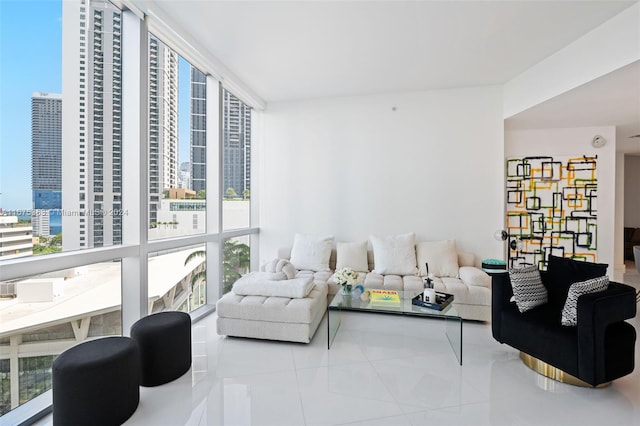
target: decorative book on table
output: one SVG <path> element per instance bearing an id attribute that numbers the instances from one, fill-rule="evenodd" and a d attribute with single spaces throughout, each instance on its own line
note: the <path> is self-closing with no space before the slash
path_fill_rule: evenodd
<path id="1" fill-rule="evenodd" d="M 378 304 L 393 305 L 400 304 L 401 300 L 398 291 L 391 290 L 387 290 L 373 289 L 371 292 L 371 304 Z"/>

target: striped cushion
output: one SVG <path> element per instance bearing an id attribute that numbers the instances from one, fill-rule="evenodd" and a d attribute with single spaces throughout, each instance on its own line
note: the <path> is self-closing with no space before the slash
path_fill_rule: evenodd
<path id="1" fill-rule="evenodd" d="M 520 312 L 525 312 L 537 306 L 547 303 L 548 299 L 547 289 L 542 282 L 539 270 L 536 266 L 526 266 L 519 268 L 509 270 L 509 274 L 516 304 Z"/>
<path id="2" fill-rule="evenodd" d="M 597 278 L 575 283 L 570 286 L 568 294 L 562 313 L 561 323 L 565 326 L 577 326 L 577 303 L 579 296 L 584 294 L 593 293 L 606 290 L 608 288 L 609 280 L 608 276 L 603 276 Z"/>

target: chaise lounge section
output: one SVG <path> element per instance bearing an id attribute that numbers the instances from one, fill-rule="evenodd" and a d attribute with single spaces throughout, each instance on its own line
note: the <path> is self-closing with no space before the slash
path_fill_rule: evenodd
<path id="1" fill-rule="evenodd" d="M 317 283 L 305 298 L 296 298 L 254 295 L 240 295 L 230 292 L 223 296 L 217 303 L 217 333 L 221 335 L 309 343 L 318 327 L 326 311 L 327 305 L 327 284 Z"/>

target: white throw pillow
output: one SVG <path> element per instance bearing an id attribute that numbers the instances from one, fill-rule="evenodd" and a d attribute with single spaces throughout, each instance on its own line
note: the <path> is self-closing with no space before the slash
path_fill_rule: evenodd
<path id="1" fill-rule="evenodd" d="M 459 273 L 458 257 L 455 240 L 444 240 L 442 241 L 435 241 L 421 242 L 417 243 L 416 247 L 419 270 L 419 276 L 427 276 L 426 266 L 428 262 L 429 272 L 437 277 L 450 277 L 457 278 Z"/>
<path id="2" fill-rule="evenodd" d="M 417 271 L 416 263 L 415 240 L 415 235 L 411 233 L 386 236 L 370 236 L 370 240 L 373 248 L 375 266 L 373 272 L 378 274 L 389 275 L 416 275 Z"/>
<path id="3" fill-rule="evenodd" d="M 294 239 L 290 261 L 298 270 L 325 271 L 330 271 L 329 263 L 334 237 L 330 236 L 319 237 L 314 235 L 300 234 L 296 233 Z"/>
<path id="4" fill-rule="evenodd" d="M 345 267 L 349 267 L 355 271 L 362 272 L 369 272 L 367 256 L 367 242 L 365 241 L 361 243 L 343 242 L 337 242 L 337 253 L 336 270 L 339 270 Z"/>

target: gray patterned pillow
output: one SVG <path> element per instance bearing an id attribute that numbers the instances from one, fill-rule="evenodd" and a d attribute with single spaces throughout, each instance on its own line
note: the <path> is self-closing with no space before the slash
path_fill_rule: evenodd
<path id="1" fill-rule="evenodd" d="M 509 274 L 516 304 L 520 312 L 525 312 L 537 306 L 547 303 L 548 299 L 548 293 L 546 288 L 543 284 L 541 278 L 540 273 L 537 266 L 525 266 L 525 267 L 509 270 Z"/>
<path id="2" fill-rule="evenodd" d="M 566 301 L 562 313 L 561 323 L 565 326 L 577 326 L 577 305 L 578 297 L 584 294 L 599 292 L 607 289 L 609 282 L 608 276 L 604 276 L 576 283 L 575 283 L 570 286 Z"/>

